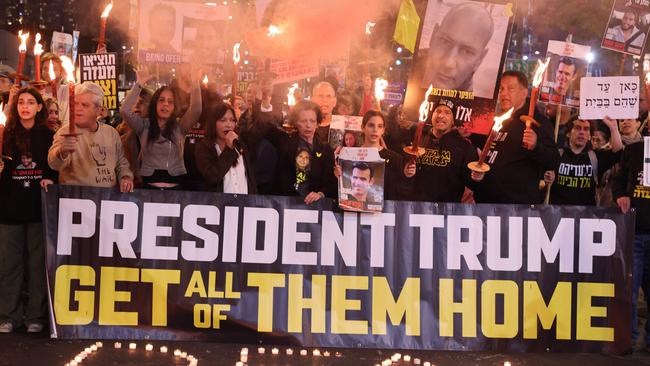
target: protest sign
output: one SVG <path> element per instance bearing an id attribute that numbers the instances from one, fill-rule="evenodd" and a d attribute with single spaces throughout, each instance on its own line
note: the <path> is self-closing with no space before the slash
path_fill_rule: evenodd
<path id="1" fill-rule="evenodd" d="M 58 32 L 54 31 L 52 37 L 51 46 L 50 48 L 51 52 L 58 56 L 66 56 L 72 59 L 73 55 L 73 35 L 66 33 Z"/>
<path id="2" fill-rule="evenodd" d="M 80 63 L 80 82 L 90 81 L 97 84 L 102 87 L 104 93 L 103 106 L 110 110 L 118 110 L 117 69 L 117 53 L 103 53 L 101 54 L 80 54 L 79 65 Z"/>
<path id="3" fill-rule="evenodd" d="M 580 104 L 580 85 L 579 80 L 586 75 L 587 67 L 588 66 L 587 57 L 591 49 L 589 46 L 580 45 L 568 42 L 556 41 L 551 40 L 548 44 L 547 55 L 550 59 L 549 65 L 545 73 L 544 80 L 540 88 L 539 99 L 546 103 L 576 107 Z"/>
<path id="4" fill-rule="evenodd" d="M 339 177 L 339 207 L 345 210 L 368 212 L 381 212 L 383 209 L 384 197 L 384 182 L 385 162 L 380 156 L 377 148 L 355 148 L 345 147 L 341 149 L 338 159 L 343 174 Z"/>
<path id="5" fill-rule="evenodd" d="M 640 88 L 638 76 L 622 76 L 620 77 L 602 77 L 582 78 L 580 82 L 582 92 L 580 96 L 580 118 L 585 120 L 598 119 L 602 119 L 608 117 L 615 119 L 636 119 L 639 115 L 639 100 Z"/>
<path id="6" fill-rule="evenodd" d="M 616 0 L 613 4 L 609 21 L 605 30 L 601 46 L 603 48 L 636 56 L 640 55 L 644 47 L 650 28 L 648 25 L 650 20 L 650 1 L 646 0 Z"/>
<path id="7" fill-rule="evenodd" d="M 364 137 L 361 129 L 362 121 L 362 117 L 358 116 L 351 116 L 333 115 L 329 131 L 329 143 L 333 150 L 339 147 L 358 147 L 362 145 Z"/>

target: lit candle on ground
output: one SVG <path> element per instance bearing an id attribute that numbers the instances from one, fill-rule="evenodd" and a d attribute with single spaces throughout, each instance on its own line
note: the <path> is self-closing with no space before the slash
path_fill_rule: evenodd
<path id="1" fill-rule="evenodd" d="M 131 350 L 135 350 L 137 347 L 136 343 L 130 343 L 129 345 L 129 349 Z"/>
<path id="2" fill-rule="evenodd" d="M 308 350 L 302 349 L 304 350 L 300 350 L 300 355 L 302 356 L 306 356 L 308 352 L 306 351 Z"/>
<path id="3" fill-rule="evenodd" d="M 121 342 L 115 342 L 114 344 L 114 348 L 116 349 L 120 349 L 122 346 Z"/>
<path id="4" fill-rule="evenodd" d="M 410 362 L 411 360 L 411 356 L 409 355 L 404 355 L 404 358 L 403 358 L 405 362 Z"/>
<path id="5" fill-rule="evenodd" d="M 286 350 L 286 354 L 289 355 L 293 355 L 293 350 L 289 348 L 289 349 Z"/>
<path id="6" fill-rule="evenodd" d="M 178 349 L 174 350 L 174 356 L 179 357 L 180 357 L 181 353 L 182 352 Z"/>
<path id="7" fill-rule="evenodd" d="M 153 345 L 151 344 L 146 344 L 145 349 L 147 351 L 152 351 L 153 349 Z"/>
<path id="8" fill-rule="evenodd" d="M 278 355 L 279 353 L 279 349 L 277 348 L 272 348 L 272 350 L 271 351 L 273 355 Z"/>
<path id="9" fill-rule="evenodd" d="M 18 37 L 20 38 L 21 42 L 19 46 L 19 61 L 17 71 L 15 78 L 15 84 L 20 86 L 20 82 L 22 78 L 22 74 L 24 67 L 25 60 L 27 48 L 26 46 L 26 42 L 29 36 L 29 33 L 23 34 L 21 29 L 19 31 Z"/>
<path id="10" fill-rule="evenodd" d="M 161 346 L 160 348 L 160 352 L 162 353 L 166 353 L 168 352 L 168 348 L 165 346 Z"/>
<path id="11" fill-rule="evenodd" d="M 263 347 L 259 347 L 258 349 L 258 353 L 260 354 L 264 354 L 265 352 L 265 348 Z"/>

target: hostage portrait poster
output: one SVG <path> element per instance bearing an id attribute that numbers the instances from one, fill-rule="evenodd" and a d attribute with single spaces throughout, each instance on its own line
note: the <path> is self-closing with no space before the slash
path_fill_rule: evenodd
<path id="1" fill-rule="evenodd" d="M 419 107 L 429 86 L 433 87 L 433 96 L 451 98 L 457 106 L 455 119 L 456 125 L 466 125 L 472 132 L 485 133 L 489 130 L 496 107 L 500 75 L 506 56 L 512 24 L 514 3 L 503 1 L 478 1 L 458 0 L 440 1 L 430 0 L 427 4 L 414 61 L 413 69 L 410 75 L 405 98 L 404 109 L 410 119 L 417 120 Z"/>

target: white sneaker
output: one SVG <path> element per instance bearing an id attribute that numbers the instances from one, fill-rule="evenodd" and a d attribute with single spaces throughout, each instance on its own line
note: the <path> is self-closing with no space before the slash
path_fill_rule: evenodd
<path id="1" fill-rule="evenodd" d="M 38 333 L 43 331 L 44 326 L 40 323 L 32 323 L 27 326 L 27 332 L 30 333 Z"/>
<path id="2" fill-rule="evenodd" d="M 0 333 L 11 333 L 13 330 L 13 324 L 10 322 L 4 322 L 0 324 Z"/>

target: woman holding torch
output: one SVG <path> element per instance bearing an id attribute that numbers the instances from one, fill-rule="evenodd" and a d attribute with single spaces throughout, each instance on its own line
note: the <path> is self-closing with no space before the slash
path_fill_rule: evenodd
<path id="1" fill-rule="evenodd" d="M 15 86 L 11 91 L 9 114 L 2 141 L 2 154 L 10 158 L 0 162 L 0 243 L 0 303 L 0 333 L 9 333 L 23 324 L 23 318 L 28 332 L 39 332 L 43 330 L 47 315 L 47 300 L 45 266 L 45 251 L 41 219 L 41 189 L 45 189 L 56 180 L 56 173 L 48 167 L 47 153 L 53 139 L 53 133 L 46 125 L 47 111 L 40 93 L 34 88 L 19 89 Z M 28 278 L 27 286 L 28 301 L 23 315 L 22 297 L 24 277 Z"/>
<path id="2" fill-rule="evenodd" d="M 200 118 L 202 107 L 202 101 L 200 79 L 204 76 L 201 71 L 192 76 L 189 108 L 182 118 L 178 118 L 178 99 L 170 86 L 162 86 L 154 94 L 151 101 L 147 118 L 140 117 L 132 111 L 144 84 L 153 77 L 141 67 L 137 72 L 137 81 L 123 102 L 120 113 L 139 138 L 141 147 L 140 162 L 140 170 L 145 188 L 166 190 L 171 189 L 180 189 L 183 177 L 187 172 L 184 162 L 184 148 L 185 136 L 192 126 Z"/>

